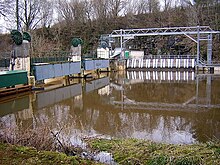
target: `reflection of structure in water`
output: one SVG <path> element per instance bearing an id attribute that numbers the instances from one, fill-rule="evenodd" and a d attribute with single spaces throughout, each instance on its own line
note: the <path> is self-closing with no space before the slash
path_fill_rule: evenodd
<path id="1" fill-rule="evenodd" d="M 184 81 L 161 81 L 164 83 L 158 83 L 158 81 L 144 81 L 141 83 L 130 83 L 130 79 L 122 77 L 125 75 L 118 75 L 117 79 L 107 77 L 84 83 L 39 93 L 38 92 L 34 101 L 30 98 L 23 100 L 23 105 L 26 101 L 26 106 L 22 107 L 20 112 L 26 113 L 26 109 L 32 113 L 25 118 L 16 112 L 0 118 L 0 122 L 7 125 L 9 120 L 21 129 L 24 129 L 24 123 L 37 127 L 44 126 L 48 121 L 53 131 L 59 131 L 62 126 L 62 138 L 69 140 L 75 145 L 84 145 L 82 139 L 86 136 L 92 136 L 103 135 L 103 137 L 132 138 L 138 138 L 171 143 L 193 143 L 199 141 L 205 141 L 214 136 L 219 138 L 219 98 L 220 90 L 218 90 L 219 79 L 206 75 L 194 78 L 196 80 Z M 165 72 L 165 79 L 168 79 L 168 72 Z M 35 102 L 32 108 L 30 99 Z M 149 73 L 153 79 L 153 72 Z M 190 78 L 193 73 L 188 73 Z M 198 107 L 193 106 L 197 104 L 198 99 Z M 47 104 L 46 99 L 50 99 Z M 160 75 L 158 71 L 158 80 Z M 42 104 L 39 100 L 43 100 Z M 11 101 L 10 106 L 13 105 Z"/>
<path id="2" fill-rule="evenodd" d="M 220 104 L 212 100 L 212 79 L 215 78 L 211 75 L 205 75 L 201 76 L 197 75 L 195 78 L 194 72 L 172 72 L 170 71 L 166 72 L 162 71 L 160 72 L 154 71 L 150 72 L 136 71 L 127 72 L 127 78 L 124 84 L 121 84 L 122 88 L 121 93 L 121 100 L 115 100 L 111 102 L 115 106 L 122 109 L 142 109 L 147 110 L 184 111 L 190 111 L 205 110 L 209 110 L 206 108 L 220 108 Z M 138 93 L 138 88 L 142 88 L 141 92 L 146 94 L 139 99 L 138 98 L 135 93 Z M 189 81 L 193 86 L 187 89 L 184 84 L 188 83 Z M 126 91 L 126 85 L 133 85 L 130 89 Z M 182 84 L 182 88 L 185 92 L 181 91 L 178 84 Z M 200 94 L 200 89 L 198 88 L 203 88 L 203 95 Z M 175 90 L 178 86 L 179 93 Z M 166 84 L 170 84 L 172 81 L 173 85 L 171 86 Z M 165 86 L 163 85 L 158 85 L 161 83 L 165 83 Z M 113 84 L 110 86 L 114 87 L 117 86 Z M 131 92 L 133 87 L 135 92 Z M 200 82 L 205 80 L 207 83 Z M 139 95 L 143 95 L 140 92 Z M 152 84 L 159 84 L 155 85 Z"/>
<path id="3" fill-rule="evenodd" d="M 165 82 L 169 83 L 174 82 L 174 83 L 179 82 L 194 82 L 195 78 L 195 73 L 192 71 L 156 71 L 128 71 L 127 74 L 127 79 L 131 81 L 131 82 L 135 82 L 135 80 L 142 80 L 146 82 L 146 81 L 153 82 L 161 82 L 159 83 Z"/>

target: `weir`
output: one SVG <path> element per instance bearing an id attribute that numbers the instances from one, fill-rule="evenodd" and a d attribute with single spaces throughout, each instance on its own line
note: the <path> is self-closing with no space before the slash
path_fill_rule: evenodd
<path id="1" fill-rule="evenodd" d="M 157 56 L 153 57 L 144 59 L 137 58 L 139 59 L 134 58 L 130 59 L 127 59 L 126 66 L 127 69 L 145 69 L 149 68 L 158 69 L 178 69 L 182 68 L 187 69 L 194 69 L 195 67 L 196 61 L 194 56 Z"/>
<path id="2" fill-rule="evenodd" d="M 111 34 L 109 34 L 109 43 L 111 51 L 112 49 L 112 42 L 110 42 L 114 39 L 118 39 L 119 41 L 121 54 L 120 52 L 120 59 L 126 59 L 127 57 L 126 52 L 129 51 L 126 47 L 126 43 L 130 40 L 132 40 L 135 38 L 143 36 L 172 36 L 183 35 L 190 39 L 191 40 L 196 44 L 196 56 L 192 55 L 191 59 L 195 59 L 190 62 L 190 66 L 196 69 L 203 68 L 207 68 L 211 70 L 216 66 L 220 66 L 220 63 L 216 64 L 212 59 L 212 42 L 213 34 L 218 34 L 219 32 L 212 29 L 208 26 L 196 26 L 192 27 L 171 27 L 157 28 L 135 29 L 125 29 L 113 30 Z M 168 59 L 167 64 L 163 65 L 164 58 L 163 58 L 159 55 L 153 55 L 156 60 L 156 61 L 152 60 L 148 66 L 145 68 L 155 68 L 155 65 L 161 68 L 163 68 L 170 67 L 170 63 L 172 63 L 173 59 L 172 61 L 171 55 Z M 204 60 L 201 53 L 201 42 L 206 40 L 207 44 L 207 60 Z M 136 67 L 140 68 L 145 65 L 140 64 L 139 66 L 135 65 L 135 60 L 130 60 L 134 62 L 133 64 L 128 64 L 128 68 L 132 68 Z M 176 68 L 179 67 L 184 67 L 184 61 L 186 60 L 186 64 L 187 63 L 187 59 L 185 59 L 185 60 L 180 60 L 182 64 L 181 63 L 178 67 L 176 64 Z M 159 60 L 161 64 L 157 65 L 158 61 Z M 174 58 L 178 59 L 178 56 Z M 146 60 L 142 60 L 146 62 L 148 61 Z M 145 56 L 148 58 L 148 55 Z M 114 53 L 109 53 L 112 54 Z"/>

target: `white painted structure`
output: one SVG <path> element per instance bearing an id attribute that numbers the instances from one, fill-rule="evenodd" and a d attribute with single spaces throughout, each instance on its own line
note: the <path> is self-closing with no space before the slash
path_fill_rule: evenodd
<path id="1" fill-rule="evenodd" d="M 144 57 L 144 51 L 130 50 L 129 53 L 129 58 L 132 58 L 139 59 Z"/>
<path id="2" fill-rule="evenodd" d="M 193 68 L 194 70 L 195 66 L 195 59 L 191 58 L 179 58 L 173 59 L 165 58 L 161 58 L 155 59 L 157 58 L 147 59 L 137 58 L 133 58 L 131 59 L 127 59 L 127 63 L 126 65 L 127 69 L 144 68 L 152 68 L 156 69 L 163 68 L 171 68 L 175 69 L 184 68 L 186 69 Z"/>
<path id="3" fill-rule="evenodd" d="M 109 48 L 98 48 L 97 51 L 97 58 L 101 58 L 108 59 L 109 57 L 110 51 L 109 53 Z"/>

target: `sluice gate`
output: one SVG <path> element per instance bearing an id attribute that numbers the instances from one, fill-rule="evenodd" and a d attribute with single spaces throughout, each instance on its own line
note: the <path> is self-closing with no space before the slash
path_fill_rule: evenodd
<path id="1" fill-rule="evenodd" d="M 167 57 L 169 58 L 164 57 L 160 57 L 141 59 L 136 58 L 128 59 L 127 58 L 126 67 L 128 69 L 145 69 L 149 68 L 156 69 L 166 69 L 164 68 L 173 69 L 178 69 L 182 68 L 187 69 L 194 69 L 195 67 L 196 61 L 194 57 L 189 57 L 185 56 L 187 57 L 182 57 L 178 58 L 174 57 Z"/>
<path id="2" fill-rule="evenodd" d="M 36 81 L 59 77 L 73 74 L 77 74 L 81 72 L 81 63 L 79 62 L 62 62 L 64 63 L 51 64 L 47 63 L 43 63 L 35 64 L 32 66 L 33 70 L 33 74 L 35 77 L 35 79 Z"/>

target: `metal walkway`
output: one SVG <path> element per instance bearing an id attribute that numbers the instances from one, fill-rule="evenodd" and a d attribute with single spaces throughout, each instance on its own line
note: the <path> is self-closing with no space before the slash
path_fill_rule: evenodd
<path id="1" fill-rule="evenodd" d="M 215 34 L 220 32 L 212 30 L 209 26 L 196 26 L 192 27 L 174 27 L 156 28 L 136 29 L 127 29 L 113 30 L 113 32 L 109 35 L 114 38 L 117 37 L 126 37 L 127 39 L 130 38 L 137 36 L 147 36 L 164 35 L 197 35 L 198 33 L 201 34 Z M 190 38 L 192 39 L 191 36 Z M 196 41 L 195 38 L 194 40 Z"/>
<path id="2" fill-rule="evenodd" d="M 111 38 L 120 38 L 121 58 L 123 58 L 122 56 L 124 49 L 124 45 L 128 40 L 133 39 L 135 38 L 133 37 L 148 36 L 159 36 L 178 35 L 184 35 L 196 43 L 197 45 L 196 65 L 199 66 L 199 65 L 206 66 L 213 66 L 212 59 L 212 35 L 220 33 L 219 31 L 216 31 L 212 29 L 208 26 L 195 26 L 193 27 L 174 27 L 156 28 L 136 29 L 127 29 L 113 30 L 111 34 L 108 36 Z M 200 56 L 200 45 L 201 41 L 207 41 L 207 60 L 206 64 L 200 63 L 201 54 Z"/>

